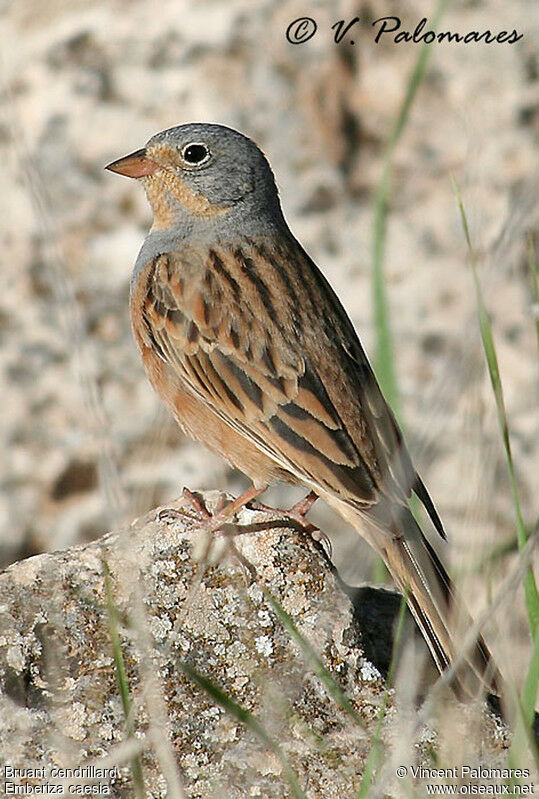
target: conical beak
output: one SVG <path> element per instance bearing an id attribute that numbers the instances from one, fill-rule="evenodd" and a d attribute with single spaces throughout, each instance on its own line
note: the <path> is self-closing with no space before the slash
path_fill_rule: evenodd
<path id="1" fill-rule="evenodd" d="M 146 150 L 147 149 L 143 148 L 134 152 L 108 164 L 104 169 L 132 178 L 138 178 L 151 175 L 161 168 L 159 164 L 147 157 Z"/>

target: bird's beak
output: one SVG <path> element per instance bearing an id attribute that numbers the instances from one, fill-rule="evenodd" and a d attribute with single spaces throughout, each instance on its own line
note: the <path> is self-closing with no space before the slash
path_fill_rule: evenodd
<path id="1" fill-rule="evenodd" d="M 146 149 L 143 148 L 134 152 L 108 164 L 104 169 L 132 178 L 139 178 L 151 175 L 161 168 L 159 164 L 152 160 L 147 156 Z"/>

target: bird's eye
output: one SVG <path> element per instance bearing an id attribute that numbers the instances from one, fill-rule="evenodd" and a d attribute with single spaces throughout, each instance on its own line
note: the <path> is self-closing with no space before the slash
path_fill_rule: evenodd
<path id="1" fill-rule="evenodd" d="M 196 143 L 191 143 L 185 146 L 182 151 L 182 158 L 188 165 L 198 166 L 207 161 L 211 155 L 209 150 L 205 144 L 194 142 Z"/>

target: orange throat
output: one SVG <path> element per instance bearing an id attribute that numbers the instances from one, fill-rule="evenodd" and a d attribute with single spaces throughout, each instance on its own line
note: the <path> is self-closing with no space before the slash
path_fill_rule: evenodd
<path id="1" fill-rule="evenodd" d="M 141 178 L 154 215 L 152 230 L 172 229 L 177 211 L 175 207 L 177 203 L 195 216 L 207 218 L 211 218 L 220 215 L 226 211 L 228 207 L 212 204 L 203 194 L 197 194 L 169 169 L 163 167 L 154 174 Z"/>

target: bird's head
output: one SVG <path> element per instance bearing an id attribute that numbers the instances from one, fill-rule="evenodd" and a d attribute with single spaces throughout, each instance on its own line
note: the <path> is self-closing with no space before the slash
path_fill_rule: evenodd
<path id="1" fill-rule="evenodd" d="M 257 213 L 280 211 L 278 196 L 272 172 L 267 160 L 254 142 L 233 129 L 220 125 L 195 123 L 182 125 L 161 132 L 152 137 L 144 147 L 107 165 L 106 169 L 128 177 L 136 178 L 142 181 L 154 213 L 154 229 L 169 229 L 185 218 L 186 213 L 194 217 L 211 218 L 223 215 L 240 204 L 252 212 Z"/>

